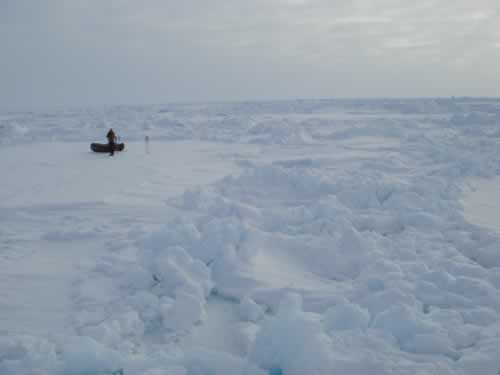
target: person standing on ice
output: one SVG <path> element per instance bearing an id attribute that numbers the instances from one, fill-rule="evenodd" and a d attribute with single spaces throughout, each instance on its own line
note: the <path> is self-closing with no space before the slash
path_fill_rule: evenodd
<path id="1" fill-rule="evenodd" d="M 110 128 L 106 136 L 108 140 L 108 144 L 110 149 L 110 156 L 113 156 L 114 154 L 115 146 L 117 138 L 112 128 Z"/>

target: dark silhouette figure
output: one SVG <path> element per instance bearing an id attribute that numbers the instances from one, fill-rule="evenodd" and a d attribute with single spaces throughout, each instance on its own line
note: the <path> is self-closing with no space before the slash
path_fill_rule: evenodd
<path id="1" fill-rule="evenodd" d="M 112 128 L 110 128 L 106 136 L 108 140 L 108 144 L 110 149 L 110 156 L 113 156 L 114 154 L 115 147 L 117 138 Z"/>

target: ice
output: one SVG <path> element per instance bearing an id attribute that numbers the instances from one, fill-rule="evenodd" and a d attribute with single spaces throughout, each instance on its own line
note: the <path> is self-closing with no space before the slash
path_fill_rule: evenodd
<path id="1" fill-rule="evenodd" d="M 356 329 L 365 330 L 368 328 L 370 321 L 370 315 L 369 311 L 357 305 L 346 303 L 347 304 L 337 305 L 327 310 L 324 318 L 326 327 L 329 332 L 333 332 L 343 330 L 347 330 Z"/>
<path id="2" fill-rule="evenodd" d="M 120 355 L 116 352 L 107 348 L 93 339 L 83 336 L 68 339 L 64 344 L 63 361 L 64 365 L 62 373 L 74 375 L 85 373 L 116 373 L 123 360 Z"/>
<path id="3" fill-rule="evenodd" d="M 254 301 L 250 298 L 247 297 L 242 300 L 239 308 L 239 312 L 241 319 L 247 321 L 256 322 L 261 319 L 264 315 L 264 310 L 262 306 L 260 306 Z"/>
<path id="4" fill-rule="evenodd" d="M 163 308 L 162 310 L 163 326 L 174 331 L 177 330 L 181 331 L 190 327 L 196 323 L 201 323 L 204 319 L 205 312 L 204 307 L 204 301 L 195 295 L 190 294 L 186 292 L 180 291 L 176 293 L 174 303 L 170 308 Z"/>
<path id="5" fill-rule="evenodd" d="M 126 107 L 47 113 L 13 113 L 0 117 L 0 167 L 5 177 L 0 185 L 0 374 L 180 374 L 445 374 L 497 374 L 500 370 L 500 228 L 495 215 L 500 159 L 497 140 L 500 108 L 499 100 L 424 99 L 416 100 L 326 100 Z M 112 157 L 90 153 L 88 143 L 101 139 L 109 126 L 114 128 L 127 144 L 126 150 Z"/>
<path id="6" fill-rule="evenodd" d="M 192 352 L 187 354 L 184 360 L 185 365 L 188 374 L 203 374 L 207 373 L 220 374 L 231 374 L 254 375 L 264 375 L 267 373 L 255 364 L 251 363 L 244 359 L 239 358 L 223 352 L 219 353 L 205 350 L 195 350 Z"/>
<path id="7" fill-rule="evenodd" d="M 279 310 L 276 316 L 263 322 L 255 340 L 254 346 L 250 354 L 250 359 L 269 371 L 280 369 L 282 373 L 295 375 L 307 373 L 312 374 L 319 374 L 330 373 L 334 370 L 329 348 L 330 343 L 317 316 L 311 313 L 304 313 L 301 306 L 302 302 L 300 296 L 296 294 L 287 294 L 281 302 Z"/>
<path id="8" fill-rule="evenodd" d="M 27 375 L 37 372 L 43 375 L 52 374 L 59 370 L 59 364 L 57 357 L 56 346 L 48 340 L 26 335 L 17 335 L 14 337 L 7 335 L 0 336 L 0 373 L 5 374 L 18 374 Z"/>

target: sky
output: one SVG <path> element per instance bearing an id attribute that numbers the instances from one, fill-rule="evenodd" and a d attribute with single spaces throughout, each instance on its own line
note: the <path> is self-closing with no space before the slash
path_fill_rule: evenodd
<path id="1" fill-rule="evenodd" d="M 43 0 L 0 0 L 0 110 L 120 104 L 156 104 L 169 102 L 306 98 L 471 96 L 500 96 L 500 0 L 175 0 Z"/>

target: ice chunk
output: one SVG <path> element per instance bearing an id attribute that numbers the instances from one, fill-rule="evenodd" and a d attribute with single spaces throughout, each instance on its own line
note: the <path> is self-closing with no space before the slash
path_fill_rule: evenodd
<path id="1" fill-rule="evenodd" d="M 256 303 L 251 298 L 245 297 L 241 302 L 239 306 L 239 314 L 242 319 L 247 321 L 256 322 L 262 318 L 264 314 L 264 308 Z"/>
<path id="2" fill-rule="evenodd" d="M 324 321 L 328 331 L 332 331 L 357 329 L 364 330 L 367 328 L 370 321 L 370 313 L 365 309 L 358 305 L 347 303 L 349 304 L 341 304 L 327 310 L 325 314 Z"/>

